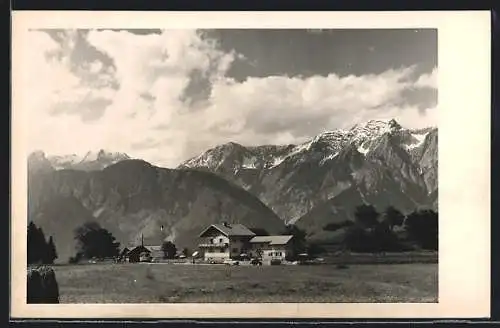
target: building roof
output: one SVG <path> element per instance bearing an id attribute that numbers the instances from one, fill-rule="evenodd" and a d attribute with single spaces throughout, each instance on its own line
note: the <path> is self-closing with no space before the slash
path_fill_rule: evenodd
<path id="1" fill-rule="evenodd" d="M 133 249 L 128 253 L 129 255 L 137 253 L 148 252 L 146 253 L 151 253 L 151 251 L 145 247 L 141 245 L 139 246 L 138 246 Z"/>
<path id="2" fill-rule="evenodd" d="M 271 245 L 284 245 L 288 243 L 293 237 L 292 235 L 273 235 L 271 236 L 257 236 L 253 237 L 250 241 L 250 243 L 268 243 Z"/>
<path id="3" fill-rule="evenodd" d="M 245 226 L 241 224 L 227 224 L 221 223 L 223 224 L 213 224 L 204 230 L 200 234 L 199 236 L 201 237 L 208 231 L 212 228 L 214 228 L 218 230 L 225 235 L 229 237 L 230 236 L 255 236 L 255 233 L 250 230 Z"/>
<path id="4" fill-rule="evenodd" d="M 145 247 L 151 251 L 160 251 L 162 250 L 162 246 L 154 245 L 144 245 L 144 247 Z"/>

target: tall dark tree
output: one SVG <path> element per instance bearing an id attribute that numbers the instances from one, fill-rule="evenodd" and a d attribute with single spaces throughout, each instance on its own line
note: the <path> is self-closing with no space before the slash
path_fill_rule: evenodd
<path id="1" fill-rule="evenodd" d="M 437 250 L 438 248 L 438 213 L 431 210 L 421 210 L 409 214 L 406 220 L 405 224 L 405 228 L 408 234 L 409 239 L 417 243 L 422 249 Z"/>
<path id="2" fill-rule="evenodd" d="M 114 257 L 119 254 L 119 244 L 111 233 L 102 227 L 96 222 L 88 222 L 75 230 L 75 238 L 78 243 L 77 250 L 77 254 L 81 258 L 96 258 L 100 259 Z"/>
<path id="3" fill-rule="evenodd" d="M 167 241 L 162 244 L 162 248 L 163 254 L 164 259 L 174 259 L 177 252 L 176 246 L 171 241 Z"/>
<path id="4" fill-rule="evenodd" d="M 44 261 L 47 248 L 46 240 L 42 229 L 38 227 L 31 221 L 28 226 L 27 237 L 27 260 L 28 264 L 34 264 L 41 263 Z"/>
<path id="5" fill-rule="evenodd" d="M 46 251 L 45 251 L 43 263 L 46 264 L 53 264 L 54 262 L 58 257 L 55 245 L 52 236 L 50 236 L 46 246 Z"/>
<path id="6" fill-rule="evenodd" d="M 355 213 L 354 212 L 356 222 L 364 228 L 372 230 L 378 223 L 378 219 L 380 215 L 373 205 L 368 205 L 364 204 L 357 207 L 356 206 Z"/>
<path id="7" fill-rule="evenodd" d="M 32 222 L 31 221 L 28 225 L 27 232 L 27 260 L 28 264 L 31 264 L 36 263 L 37 256 L 36 252 L 37 252 L 39 248 L 39 244 L 37 244 L 36 235 L 37 226 Z"/>
<path id="8" fill-rule="evenodd" d="M 401 226 L 404 222 L 405 217 L 400 211 L 395 208 L 391 206 L 389 206 L 385 211 L 384 216 L 384 220 L 387 224 L 390 230 L 394 230 L 395 225 L 396 226 Z"/>

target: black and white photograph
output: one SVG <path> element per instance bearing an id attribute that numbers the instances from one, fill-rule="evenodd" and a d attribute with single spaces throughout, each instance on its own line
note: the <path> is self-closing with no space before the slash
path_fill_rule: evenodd
<path id="1" fill-rule="evenodd" d="M 258 28 L 133 28 L 124 27 L 32 28 L 24 33 L 21 59 L 24 75 L 23 117 L 26 172 L 26 304 L 189 303 L 440 303 L 441 220 L 440 129 L 441 94 L 438 85 L 442 61 L 438 59 L 439 28 Z"/>

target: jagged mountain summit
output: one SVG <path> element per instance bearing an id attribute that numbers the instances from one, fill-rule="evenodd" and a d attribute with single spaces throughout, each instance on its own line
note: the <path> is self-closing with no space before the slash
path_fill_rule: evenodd
<path id="1" fill-rule="evenodd" d="M 30 154 L 28 161 L 29 167 L 31 169 L 38 169 L 42 167 L 46 170 L 50 170 L 49 165 L 54 170 L 68 169 L 88 171 L 101 170 L 111 165 L 127 159 L 131 159 L 131 157 L 124 153 L 116 152 L 112 152 L 102 149 L 98 151 L 89 151 L 81 155 L 76 154 L 62 155 L 52 155 L 48 156 L 42 151 L 36 151 Z"/>
<path id="2" fill-rule="evenodd" d="M 432 128 L 416 130 L 405 130 L 393 118 L 391 120 L 372 120 L 362 124 L 358 124 L 347 130 L 340 129 L 322 133 L 304 143 L 297 145 L 271 145 L 246 147 L 234 142 L 220 145 L 182 163 L 178 168 L 203 168 L 212 171 L 223 171 L 230 169 L 234 171 L 242 169 L 269 169 L 277 166 L 287 160 L 318 151 L 325 155 L 323 163 L 338 155 L 339 151 L 348 144 L 354 144 L 359 152 L 366 155 L 369 150 L 368 146 L 373 141 L 385 134 L 400 134 L 405 137 L 402 143 L 407 150 L 419 147 Z"/>
<path id="3" fill-rule="evenodd" d="M 367 202 L 372 194 L 378 195 L 371 200 L 381 211 L 383 206 L 393 205 L 403 211 L 409 211 L 422 207 L 437 208 L 437 128 L 432 127 L 416 130 L 403 128 L 396 120 L 373 120 L 356 125 L 351 128 L 324 132 L 299 145 L 272 145 L 247 147 L 233 142 L 218 146 L 181 164 L 179 168 L 186 168 L 209 171 L 220 175 L 241 186 L 258 197 L 285 221 L 300 224 L 309 229 L 307 221 L 313 220 L 306 213 L 320 206 L 324 206 L 345 191 L 360 202 Z M 320 221 L 337 220 L 345 219 L 350 209 L 343 214 L 336 214 L 336 209 L 321 215 Z"/>

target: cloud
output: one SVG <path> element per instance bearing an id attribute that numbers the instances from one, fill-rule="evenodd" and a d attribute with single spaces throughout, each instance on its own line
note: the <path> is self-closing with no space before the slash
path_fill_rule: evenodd
<path id="1" fill-rule="evenodd" d="M 89 68 L 90 72 L 96 74 L 100 72 L 103 66 L 102 62 L 98 61 L 95 61 L 91 63 Z"/>
<path id="2" fill-rule="evenodd" d="M 436 89 L 438 88 L 437 73 L 437 68 L 434 68 L 431 73 L 427 74 L 422 74 L 417 81 L 416 80 L 415 86 L 421 88 L 429 88 Z"/>
<path id="3" fill-rule="evenodd" d="M 111 65 L 95 59 L 76 63 L 71 54 L 80 47 L 73 33 L 67 33 L 63 42 L 56 42 L 44 32 L 31 32 L 32 55 L 25 58 L 30 74 L 44 79 L 29 79 L 30 101 L 27 105 L 29 112 L 30 150 L 42 149 L 51 154 L 79 153 L 102 148 L 127 153 L 133 157 L 142 158 L 158 165 L 172 167 L 184 160 L 218 144 L 233 141 L 248 145 L 294 143 L 301 142 L 325 130 L 349 127 L 358 122 L 379 118 L 395 117 L 403 126 L 418 127 L 435 124 L 436 108 L 425 109 L 404 102 L 404 93 L 410 89 L 436 87 L 435 72 L 415 78 L 415 66 L 392 69 L 376 75 L 349 76 L 341 77 L 332 73 L 326 76 L 297 77 L 271 76 L 259 78 L 251 77 L 240 83 L 227 76 L 228 69 L 238 60 L 248 60 L 243 54 L 223 52 L 215 41 L 194 30 L 172 30 L 142 35 L 125 31 L 95 30 L 86 34 L 83 41 L 110 59 Z M 210 84 L 205 99 L 194 104 L 185 99 L 194 76 Z"/>

